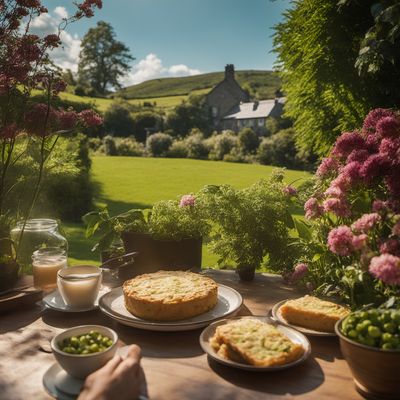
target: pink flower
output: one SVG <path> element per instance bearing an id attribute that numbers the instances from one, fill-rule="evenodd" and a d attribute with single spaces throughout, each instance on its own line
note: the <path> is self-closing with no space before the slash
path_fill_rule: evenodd
<path id="1" fill-rule="evenodd" d="M 392 234 L 396 236 L 399 236 L 400 238 L 400 221 L 399 221 L 397 222 L 396 222 L 394 226 L 392 228 Z"/>
<path id="2" fill-rule="evenodd" d="M 77 120 L 78 117 L 76 112 L 74 111 L 68 111 L 60 110 L 58 114 L 59 122 L 59 126 L 61 130 L 69 130 L 75 127 Z"/>
<path id="3" fill-rule="evenodd" d="M 50 106 L 46 104 L 42 103 L 37 103 L 32 106 L 31 110 L 27 112 L 25 120 L 26 128 L 28 133 L 40 136 L 45 136 L 50 134 L 53 126 L 57 125 L 57 121 L 58 113 Z"/>
<path id="4" fill-rule="evenodd" d="M 296 265 L 292 274 L 291 275 L 290 280 L 291 282 L 295 282 L 299 280 L 307 273 L 308 269 L 308 265 L 304 263 L 301 263 Z"/>
<path id="5" fill-rule="evenodd" d="M 388 208 L 388 206 L 387 202 L 380 200 L 375 200 L 372 205 L 372 211 L 375 212 L 386 212 Z"/>
<path id="6" fill-rule="evenodd" d="M 389 254 L 384 254 L 372 258 L 369 268 L 369 272 L 374 276 L 386 284 L 391 285 L 400 285 L 400 258 Z"/>
<path id="7" fill-rule="evenodd" d="M 361 162 L 353 161 L 349 163 L 342 169 L 341 173 L 346 181 L 351 185 L 358 181 L 362 179 L 362 174 L 361 169 L 362 171 L 362 166 Z"/>
<path id="8" fill-rule="evenodd" d="M 393 162 L 394 161 L 400 162 L 400 138 L 384 138 L 381 142 L 379 149 L 380 154 L 384 156 Z"/>
<path id="9" fill-rule="evenodd" d="M 52 47 L 58 47 L 61 43 L 60 37 L 56 34 L 50 34 L 44 37 L 44 42 L 47 46 Z"/>
<path id="10" fill-rule="evenodd" d="M 370 134 L 372 135 L 368 135 L 366 139 L 366 147 L 368 151 L 373 153 L 378 151 L 379 146 L 380 142 L 380 138 L 374 134 Z"/>
<path id="11" fill-rule="evenodd" d="M 323 207 L 321 206 L 316 198 L 312 197 L 313 198 L 308 199 L 305 204 L 304 207 L 305 213 L 305 217 L 308 219 L 313 219 L 318 217 L 322 215 L 323 213 Z"/>
<path id="12" fill-rule="evenodd" d="M 381 218 L 379 214 L 375 213 L 371 213 L 369 214 L 365 214 L 353 223 L 351 227 L 354 231 L 362 233 L 366 233 L 370 231 L 377 223 L 381 221 Z"/>
<path id="13" fill-rule="evenodd" d="M 98 126 L 102 124 L 103 123 L 103 119 L 96 113 L 92 110 L 91 109 L 87 109 L 82 111 L 78 114 L 79 118 L 83 124 L 83 125 L 87 127 L 94 126 Z"/>
<path id="14" fill-rule="evenodd" d="M 297 194 L 297 189 L 290 185 L 286 186 L 283 190 L 283 193 L 289 196 L 296 196 Z"/>
<path id="15" fill-rule="evenodd" d="M 348 163 L 352 162 L 353 161 L 363 162 L 368 158 L 370 154 L 367 150 L 362 149 L 360 150 L 353 150 L 349 155 L 346 161 Z"/>
<path id="16" fill-rule="evenodd" d="M 323 207 L 325 212 L 331 212 L 340 217 L 348 217 L 351 215 L 350 206 L 345 198 L 327 198 L 323 203 Z"/>
<path id="17" fill-rule="evenodd" d="M 195 196 L 191 195 L 183 195 L 181 198 L 179 205 L 181 207 L 185 207 L 189 206 L 192 207 L 195 205 L 196 201 L 196 200 Z"/>
<path id="18" fill-rule="evenodd" d="M 360 150 L 365 148 L 366 146 L 364 138 L 356 131 L 352 132 L 346 132 L 337 138 L 335 145 L 332 151 L 333 155 L 343 158 L 347 158 L 348 155 L 354 150 Z"/>
<path id="19" fill-rule="evenodd" d="M 377 123 L 383 118 L 386 117 L 390 117 L 394 116 L 393 112 L 387 109 L 378 108 L 369 112 L 369 113 L 366 117 L 363 124 L 363 131 L 366 133 L 370 133 L 374 131 L 375 131 Z"/>
<path id="20" fill-rule="evenodd" d="M 17 136 L 18 130 L 17 132 L 17 127 L 15 123 L 12 123 L 0 129 L 0 138 L 9 139 L 13 139 Z"/>
<path id="21" fill-rule="evenodd" d="M 390 169 L 390 171 L 385 178 L 385 182 L 387 186 L 393 197 L 396 198 L 400 197 L 400 164 L 394 164 Z M 396 207 L 395 202 L 392 207 Z"/>
<path id="22" fill-rule="evenodd" d="M 350 182 L 344 174 L 339 174 L 339 176 L 338 176 L 332 181 L 330 186 L 339 188 L 342 192 L 345 192 L 349 187 Z"/>
<path id="23" fill-rule="evenodd" d="M 385 157 L 379 154 L 374 154 L 369 157 L 362 166 L 361 171 L 362 174 L 366 180 L 371 181 L 375 178 L 380 177 L 384 175 L 389 171 L 391 162 Z"/>
<path id="24" fill-rule="evenodd" d="M 368 240 L 368 236 L 365 234 L 363 234 L 359 235 L 354 235 L 352 243 L 354 250 L 358 251 L 363 249 L 366 245 Z"/>
<path id="25" fill-rule="evenodd" d="M 328 197 L 344 198 L 345 194 L 341 188 L 337 186 L 331 186 L 323 193 Z"/>
<path id="26" fill-rule="evenodd" d="M 389 116 L 381 118 L 377 123 L 376 126 L 376 133 L 381 136 L 384 137 L 396 137 L 400 136 L 400 121 L 394 116 Z"/>
<path id="27" fill-rule="evenodd" d="M 335 254 L 342 256 L 348 256 L 355 251 L 353 243 L 354 236 L 351 230 L 348 226 L 343 225 L 333 229 L 329 232 L 328 239 L 328 246 L 331 251 Z"/>
<path id="28" fill-rule="evenodd" d="M 340 165 L 338 160 L 334 158 L 330 157 L 326 158 L 324 158 L 320 164 L 316 172 L 316 175 L 322 178 L 330 175 L 334 173 L 336 173 L 339 168 Z"/>
<path id="29" fill-rule="evenodd" d="M 381 254 L 387 253 L 398 256 L 400 255 L 400 248 L 399 244 L 400 244 L 398 240 L 394 238 L 390 238 L 392 239 L 389 239 L 380 245 L 379 250 Z"/>

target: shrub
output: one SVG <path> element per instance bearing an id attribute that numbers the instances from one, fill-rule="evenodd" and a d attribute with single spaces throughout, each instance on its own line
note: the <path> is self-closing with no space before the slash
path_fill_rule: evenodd
<path id="1" fill-rule="evenodd" d="M 129 109 L 125 105 L 120 102 L 114 102 L 107 110 L 104 115 L 104 125 L 106 133 L 116 136 L 124 137 L 129 136 L 133 134 L 135 129 L 134 121 L 130 114 Z"/>
<path id="2" fill-rule="evenodd" d="M 224 156 L 230 153 L 233 149 L 238 147 L 238 138 L 234 132 L 226 130 L 219 134 L 215 134 L 207 140 L 208 147 L 209 145 L 210 151 L 209 158 L 216 160 L 223 160 Z"/>
<path id="3" fill-rule="evenodd" d="M 195 132 L 188 136 L 185 140 L 185 142 L 188 154 L 188 158 L 201 159 L 206 159 L 208 156 L 209 150 L 204 140 L 203 134 L 195 131 Z"/>
<path id="4" fill-rule="evenodd" d="M 75 95 L 80 96 L 84 96 L 86 95 L 86 91 L 84 87 L 80 85 L 77 85 L 75 88 L 74 93 Z"/>
<path id="5" fill-rule="evenodd" d="M 187 147 L 184 140 L 177 140 L 172 143 L 172 144 L 169 150 L 168 149 L 167 157 L 176 158 L 185 158 L 188 156 L 188 152 Z"/>
<path id="6" fill-rule="evenodd" d="M 116 156 L 117 154 L 117 150 L 114 138 L 111 136 L 107 136 L 103 139 L 104 149 L 104 153 L 109 156 Z"/>
<path id="7" fill-rule="evenodd" d="M 137 140 L 133 137 L 129 137 L 125 138 L 115 138 L 116 147 L 116 151 L 118 156 L 143 156 L 145 152 L 145 149 L 143 144 L 136 141 Z"/>
<path id="8" fill-rule="evenodd" d="M 94 151 L 92 152 L 97 152 L 100 148 L 102 145 L 102 139 L 98 138 L 89 138 L 88 141 L 88 146 L 89 150 Z"/>
<path id="9" fill-rule="evenodd" d="M 281 167 L 294 168 L 298 167 L 301 163 L 298 159 L 295 143 L 295 138 L 293 129 L 286 129 L 278 132 L 270 137 L 265 138 L 262 140 L 258 149 L 258 159 L 261 164 L 279 166 Z"/>
<path id="10" fill-rule="evenodd" d="M 161 116 L 151 111 L 144 111 L 142 112 L 137 112 L 132 115 L 134 123 L 134 135 L 137 140 L 144 143 L 146 141 L 147 135 L 148 130 L 156 130 L 162 128 L 162 120 Z"/>
<path id="11" fill-rule="evenodd" d="M 239 133 L 238 138 L 240 147 L 243 153 L 248 154 L 252 154 L 257 150 L 260 141 L 258 135 L 250 128 L 243 128 Z"/>
<path id="12" fill-rule="evenodd" d="M 165 157 L 167 154 L 171 146 L 173 141 L 171 136 L 161 132 L 149 136 L 146 142 L 146 149 L 148 150 L 149 154 L 155 157 Z"/>

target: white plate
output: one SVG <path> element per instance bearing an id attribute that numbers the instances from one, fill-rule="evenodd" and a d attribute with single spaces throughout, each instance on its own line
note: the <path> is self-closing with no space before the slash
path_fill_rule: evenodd
<path id="1" fill-rule="evenodd" d="M 238 317 L 230 319 L 226 319 L 219 321 L 213 323 L 204 329 L 200 336 L 200 344 L 203 350 L 213 359 L 218 362 L 228 366 L 244 370 L 255 371 L 274 371 L 286 369 L 302 363 L 308 358 L 311 353 L 311 345 L 307 338 L 301 333 L 294 329 L 281 324 L 269 317 L 251 316 L 247 316 L 245 317 Z M 257 319 L 261 321 L 269 323 L 275 326 L 280 332 L 284 334 L 293 342 L 301 345 L 305 350 L 302 356 L 298 359 L 290 363 L 282 365 L 265 367 L 250 365 L 225 359 L 216 353 L 209 343 L 210 338 L 214 336 L 217 327 L 225 324 L 233 320 L 240 319 Z"/>
<path id="2" fill-rule="evenodd" d="M 157 321 L 150 321 L 139 318 L 131 314 L 125 307 L 122 287 L 116 288 L 102 296 L 99 301 L 99 306 L 102 312 L 124 325 L 146 330 L 159 331 L 184 331 L 197 329 L 206 326 L 212 322 L 222 318 L 234 315 L 238 311 L 242 304 L 242 297 L 236 290 L 224 285 L 218 285 L 218 301 L 216 306 L 207 312 L 191 318 L 178 321 L 169 322 Z"/>
<path id="3" fill-rule="evenodd" d="M 286 303 L 287 300 L 283 300 L 283 301 L 276 303 L 272 309 L 272 315 L 274 319 L 280 322 L 285 325 L 293 328 L 307 335 L 312 336 L 333 337 L 337 335 L 333 332 L 320 331 L 307 328 L 289 323 L 282 315 L 280 309 L 282 305 Z"/>
<path id="4" fill-rule="evenodd" d="M 47 295 L 43 299 L 44 304 L 45 302 L 46 307 L 59 311 L 64 312 L 85 312 L 94 310 L 98 308 L 99 298 L 109 290 L 108 288 L 104 288 L 100 290 L 100 291 L 97 297 L 93 306 L 84 308 L 80 307 L 73 307 L 66 305 L 58 289 L 55 290 Z"/>

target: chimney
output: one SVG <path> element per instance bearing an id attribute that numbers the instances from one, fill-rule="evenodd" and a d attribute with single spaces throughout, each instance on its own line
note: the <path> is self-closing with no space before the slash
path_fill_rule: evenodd
<path id="1" fill-rule="evenodd" d="M 253 107 L 253 111 L 255 111 L 258 107 L 259 103 L 260 102 L 256 100 L 255 102 L 254 100 Z"/>
<path id="2" fill-rule="evenodd" d="M 228 80 L 234 80 L 235 77 L 234 66 L 233 64 L 227 64 L 225 68 L 225 79 Z"/>

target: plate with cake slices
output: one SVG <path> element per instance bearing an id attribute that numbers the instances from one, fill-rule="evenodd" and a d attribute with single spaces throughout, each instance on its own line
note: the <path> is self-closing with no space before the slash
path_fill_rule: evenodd
<path id="1" fill-rule="evenodd" d="M 284 300 L 276 304 L 272 309 L 272 315 L 274 319 L 307 335 L 314 336 L 336 336 L 334 328 L 337 321 L 349 314 L 350 310 L 346 307 L 340 305 L 331 301 L 323 300 L 313 296 L 307 295 L 297 299 Z"/>
<path id="2" fill-rule="evenodd" d="M 218 284 L 207 276 L 187 271 L 157 271 L 159 272 L 140 275 L 125 282 L 122 287 L 115 288 L 100 298 L 99 305 L 101 311 L 122 324 L 140 329 L 160 331 L 179 331 L 192 330 L 204 327 L 214 321 L 234 315 L 239 311 L 243 301 L 241 295 L 235 290 L 227 286 Z"/>
<path id="3" fill-rule="evenodd" d="M 205 328 L 200 336 L 200 344 L 203 349 L 211 358 L 220 363 L 236 368 L 253 371 L 271 371 L 280 370 L 292 367 L 306 360 L 311 353 L 311 344 L 303 334 L 268 317 L 252 316 L 246 316 L 218 321 Z"/>

